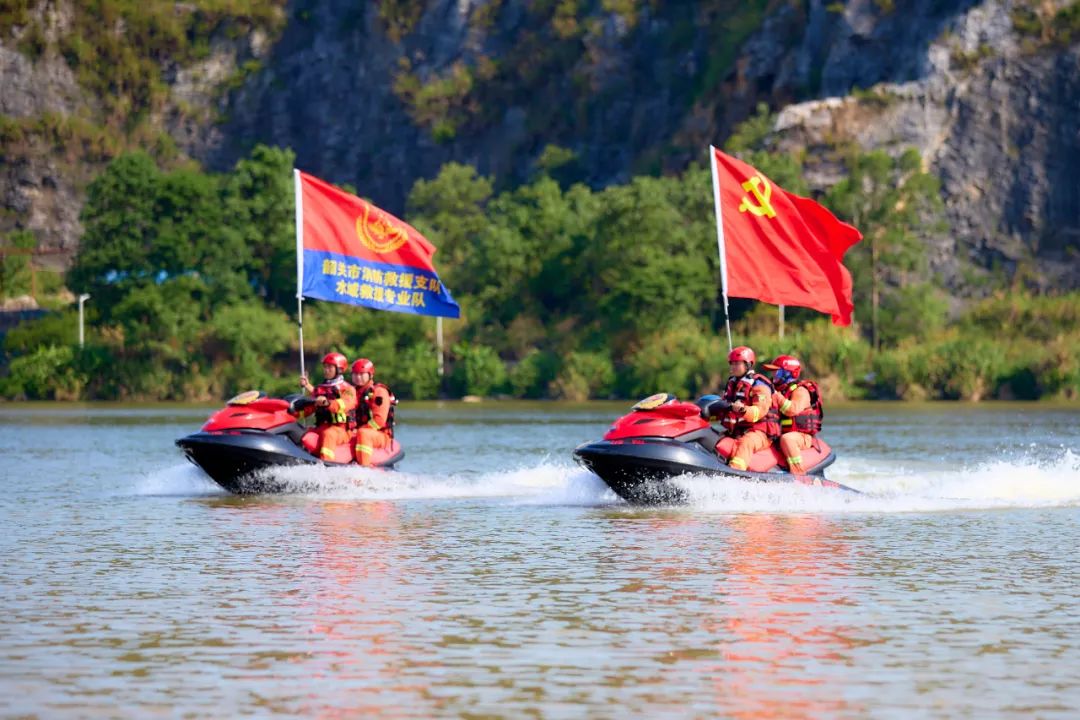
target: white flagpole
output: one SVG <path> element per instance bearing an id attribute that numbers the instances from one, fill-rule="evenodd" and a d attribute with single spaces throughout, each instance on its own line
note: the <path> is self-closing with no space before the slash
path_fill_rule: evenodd
<path id="1" fill-rule="evenodd" d="M 785 321 L 785 306 L 781 304 L 779 307 L 779 329 L 778 331 L 779 339 L 784 339 L 785 327 L 784 325 Z"/>
<path id="2" fill-rule="evenodd" d="M 438 359 L 437 370 L 439 378 L 444 377 L 444 362 L 443 339 L 443 320 L 442 316 L 437 316 L 436 332 Z"/>
<path id="3" fill-rule="evenodd" d="M 305 375 L 305 368 L 302 311 L 302 293 L 304 270 L 303 241 L 303 209 L 300 171 L 294 167 L 294 185 L 297 259 L 297 289 L 299 345 L 300 367 L 301 375 Z"/>
<path id="4" fill-rule="evenodd" d="M 733 347 L 729 313 L 727 288 L 728 282 L 725 242 L 723 227 L 720 189 L 715 147 L 710 145 L 710 165 L 712 172 L 715 211 L 717 230 L 719 255 L 725 322 L 730 351 Z"/>

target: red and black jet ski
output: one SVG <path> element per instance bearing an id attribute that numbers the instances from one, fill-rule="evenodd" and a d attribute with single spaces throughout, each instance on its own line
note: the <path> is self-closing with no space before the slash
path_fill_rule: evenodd
<path id="1" fill-rule="evenodd" d="M 313 399 L 295 395 L 284 399 L 267 397 L 259 391 L 248 391 L 229 400 L 225 408 L 211 415 L 200 431 L 175 441 L 189 460 L 202 469 L 223 488 L 236 494 L 277 493 L 289 491 L 287 484 L 264 471 L 275 467 L 295 465 L 314 465 L 335 466 L 355 463 L 351 443 L 335 447 L 335 461 L 325 461 L 311 454 L 318 442 L 314 432 L 299 423 L 298 412 Z M 373 467 L 391 468 L 404 457 L 404 451 L 395 438 L 388 448 L 376 450 L 373 456 Z"/>
<path id="2" fill-rule="evenodd" d="M 787 482 L 857 491 L 825 478 L 824 470 L 835 461 L 835 454 L 820 437 L 815 436 L 812 448 L 801 453 L 808 473 L 799 477 L 789 472 L 785 461 L 775 444 L 753 456 L 746 471 L 730 468 L 718 454 L 730 455 L 735 440 L 725 436 L 702 417 L 700 404 L 679 401 L 674 395 L 661 393 L 644 399 L 633 406 L 631 413 L 618 419 L 600 441 L 583 444 L 574 450 L 575 461 L 598 476 L 619 496 L 634 504 L 670 504 L 687 501 L 685 491 L 670 480 L 683 474 L 704 474 L 757 482 Z"/>

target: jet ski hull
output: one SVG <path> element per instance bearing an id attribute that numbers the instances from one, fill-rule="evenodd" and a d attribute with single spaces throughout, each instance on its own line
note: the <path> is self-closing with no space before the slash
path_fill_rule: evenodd
<path id="1" fill-rule="evenodd" d="M 825 486 L 856 492 L 850 488 L 825 479 L 824 470 L 835 461 L 835 454 L 831 451 L 805 475 L 797 476 L 778 468 L 767 472 L 739 471 L 722 462 L 717 455 L 697 442 L 689 442 L 668 438 L 633 438 L 627 439 L 604 440 L 580 445 L 574 452 L 575 461 L 598 476 L 619 496 L 631 503 L 648 505 L 685 503 L 688 499 L 686 491 L 670 480 L 685 474 L 709 475 L 746 481 L 794 483 Z"/>
<path id="2" fill-rule="evenodd" d="M 289 492 L 292 487 L 269 471 L 275 468 L 302 465 L 343 466 L 339 463 L 326 463 L 314 457 L 295 444 L 287 434 L 278 434 L 257 430 L 232 430 L 228 431 L 198 432 L 177 440 L 175 444 L 182 449 L 189 460 L 202 469 L 220 486 L 234 494 L 257 494 Z M 404 457 L 404 451 L 395 443 L 392 451 L 374 466 L 391 467 Z"/>

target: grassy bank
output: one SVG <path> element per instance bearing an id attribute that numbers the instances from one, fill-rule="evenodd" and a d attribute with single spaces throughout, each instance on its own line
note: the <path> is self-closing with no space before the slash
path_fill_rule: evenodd
<path id="1" fill-rule="evenodd" d="M 762 359 L 787 352 L 803 358 L 807 376 L 818 379 L 830 400 L 888 399 L 893 400 L 1080 400 L 1080 293 L 1053 298 L 1024 296 L 992 298 L 973 305 L 946 328 L 924 337 L 911 337 L 875 353 L 857 328 L 835 328 L 823 319 L 788 326 L 784 340 L 761 327 L 775 318 L 775 308 L 763 307 L 735 325 L 736 342 L 750 344 Z M 364 320 L 379 319 L 392 323 L 397 317 L 320 304 L 307 312 L 308 363 L 315 359 L 314 347 L 338 347 L 354 357 L 362 353 L 376 358 L 380 377 L 411 400 L 470 395 L 570 399 L 621 397 L 628 399 L 666 390 L 687 398 L 717 390 L 726 375 L 726 337 L 689 327 L 659 331 L 638 353 L 621 359 L 582 351 L 560 357 L 535 349 L 511 363 L 485 345 L 456 346 L 444 381 L 438 379 L 432 331 L 411 318 L 416 339 L 411 352 L 400 354 Z M 195 359 L 167 361 L 164 349 L 158 360 L 125 356 L 122 338 L 92 328 L 84 350 L 73 346 L 77 319 L 71 310 L 21 326 L 7 335 L 4 348 L 11 358 L 8 377 L 0 379 L 0 393 L 6 399 L 215 401 L 252 386 L 274 393 L 294 392 L 298 365 L 295 330 L 288 317 L 266 317 L 262 335 L 277 337 L 279 350 L 257 359 L 244 354 L 205 365 Z M 230 316 L 203 329 L 203 344 L 223 343 L 220 325 L 237 319 Z"/>

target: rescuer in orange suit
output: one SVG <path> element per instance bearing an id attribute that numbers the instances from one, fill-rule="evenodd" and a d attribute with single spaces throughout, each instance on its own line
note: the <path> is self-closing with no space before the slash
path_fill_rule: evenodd
<path id="1" fill-rule="evenodd" d="M 741 346 L 733 349 L 728 356 L 730 375 L 722 400 L 702 412 L 711 419 L 713 407 L 719 409 L 721 422 L 728 436 L 737 440 L 728 463 L 733 469 L 746 470 L 753 453 L 769 448 L 773 439 L 779 436 L 778 417 L 772 403 L 772 385 L 767 377 L 754 371 L 755 353 L 749 347 Z"/>
<path id="2" fill-rule="evenodd" d="M 773 404 L 780 417 L 780 450 L 791 472 L 798 475 L 805 474 L 801 452 L 811 447 L 814 435 L 820 431 L 823 417 L 823 410 L 817 385 L 813 382 L 799 379 L 801 374 L 801 362 L 792 355 L 780 355 L 771 363 L 763 364 L 762 368 L 774 371 L 773 380 L 775 391 Z"/>
<path id="3" fill-rule="evenodd" d="M 335 461 L 335 447 L 349 443 L 349 432 L 350 426 L 355 424 L 357 397 L 356 390 L 343 378 L 348 366 L 346 356 L 335 352 L 326 355 L 322 361 L 324 382 L 313 387 L 306 375 L 301 375 L 300 386 L 314 398 L 314 403 L 300 409 L 299 416 L 303 417 L 314 413 L 316 425 L 313 431 L 317 439 L 309 448 L 310 441 L 305 442 L 306 449 L 324 460 Z"/>
<path id="4" fill-rule="evenodd" d="M 397 401 L 390 389 L 384 384 L 374 382 L 375 367 L 370 359 L 362 358 L 355 361 L 352 366 L 352 380 L 357 389 L 358 400 L 357 415 L 358 431 L 356 437 L 354 451 L 357 463 L 364 467 L 372 464 L 372 456 L 375 450 L 389 447 L 393 438 L 394 410 Z"/>

